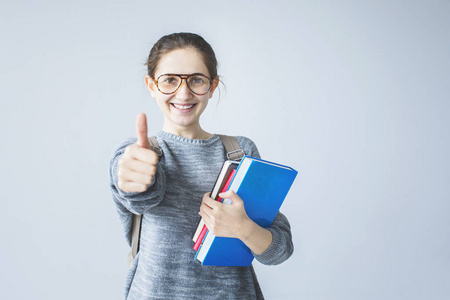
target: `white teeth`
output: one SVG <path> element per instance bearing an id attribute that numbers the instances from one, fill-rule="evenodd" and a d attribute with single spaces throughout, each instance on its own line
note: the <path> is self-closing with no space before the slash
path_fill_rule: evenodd
<path id="1" fill-rule="evenodd" d="M 192 108 L 194 105 L 195 104 L 189 105 L 182 105 L 174 104 L 172 105 L 178 109 L 185 110 Z"/>

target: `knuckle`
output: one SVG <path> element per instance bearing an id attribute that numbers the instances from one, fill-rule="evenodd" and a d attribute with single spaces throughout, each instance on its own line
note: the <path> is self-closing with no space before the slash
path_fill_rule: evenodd
<path id="1" fill-rule="evenodd" d="M 124 172 L 123 168 L 119 168 L 117 172 L 117 175 L 119 179 L 125 178 L 124 177 Z M 120 180 L 119 181 L 120 183 Z"/>
<path id="2" fill-rule="evenodd" d="M 119 181 L 118 184 L 119 189 L 123 191 L 124 192 L 129 193 L 129 190 L 126 184 L 125 184 L 121 181 Z"/>
<path id="3" fill-rule="evenodd" d="M 203 202 L 207 201 L 205 200 L 208 199 L 208 194 L 205 194 L 203 197 Z"/>
<path id="4" fill-rule="evenodd" d="M 125 148 L 124 155 L 127 157 L 132 157 L 134 154 L 136 150 L 136 144 L 132 144 L 130 145 Z"/>
<path id="5" fill-rule="evenodd" d="M 152 162 L 157 163 L 159 161 L 159 157 L 154 151 L 150 151 L 151 153 L 151 158 Z"/>
<path id="6" fill-rule="evenodd" d="M 131 144 L 130 146 L 127 146 L 124 151 L 124 155 L 129 155 L 132 150 Z"/>
<path id="7" fill-rule="evenodd" d="M 121 169 L 127 168 L 129 163 L 129 159 L 125 156 L 123 156 L 118 162 L 118 168 Z"/>
<path id="8" fill-rule="evenodd" d="M 153 176 L 149 175 L 148 175 L 146 176 L 145 177 L 145 184 L 147 185 L 151 184 L 152 180 L 153 180 Z"/>
<path id="9" fill-rule="evenodd" d="M 156 174 L 157 169 L 156 166 L 151 165 L 150 167 L 149 174 L 150 175 L 152 176 Z"/>
<path id="10" fill-rule="evenodd" d="M 145 192 L 147 190 L 147 186 L 145 185 L 140 185 L 137 190 L 137 192 Z"/>

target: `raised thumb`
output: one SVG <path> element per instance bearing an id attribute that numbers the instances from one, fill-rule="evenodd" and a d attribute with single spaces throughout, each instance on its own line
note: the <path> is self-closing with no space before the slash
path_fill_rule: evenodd
<path id="1" fill-rule="evenodd" d="M 147 121 L 146 116 L 143 112 L 137 116 L 136 120 L 136 124 L 137 144 L 140 146 L 144 148 L 150 149 L 150 144 L 148 139 L 147 130 Z"/>

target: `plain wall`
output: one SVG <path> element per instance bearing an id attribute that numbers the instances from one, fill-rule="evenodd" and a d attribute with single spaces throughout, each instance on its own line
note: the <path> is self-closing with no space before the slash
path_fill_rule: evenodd
<path id="1" fill-rule="evenodd" d="M 450 111 L 450 3 L 446 1 L 165 1 L 3 1 L 0 5 L 0 133 L 0 183 L 1 187 L 0 232 L 0 288 L 3 299 L 122 299 L 126 270 L 125 258 L 128 250 L 109 190 L 108 167 L 113 147 L 134 134 L 134 119 L 139 112 L 148 113 L 150 135 L 162 128 L 162 115 L 144 86 L 145 60 L 152 45 L 161 36 L 172 32 L 187 31 L 199 33 L 213 46 L 220 64 L 219 72 L 225 85 L 212 100 L 202 119 L 202 126 L 209 132 L 248 136 L 255 141 L 263 158 L 292 166 L 300 173 L 282 209 L 291 222 L 295 251 L 288 261 L 278 266 L 254 265 L 266 299 L 450 299 L 449 115 Z"/>

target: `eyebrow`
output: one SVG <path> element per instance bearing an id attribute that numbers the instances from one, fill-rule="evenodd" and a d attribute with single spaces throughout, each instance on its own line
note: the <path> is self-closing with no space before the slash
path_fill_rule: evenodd
<path id="1" fill-rule="evenodd" d="M 186 74 L 170 73 L 165 73 L 158 76 L 159 78 L 159 76 L 168 75 L 186 76 L 200 75 L 205 76 L 209 78 L 208 76 L 202 73 L 198 73 L 198 72 L 196 73 Z"/>

